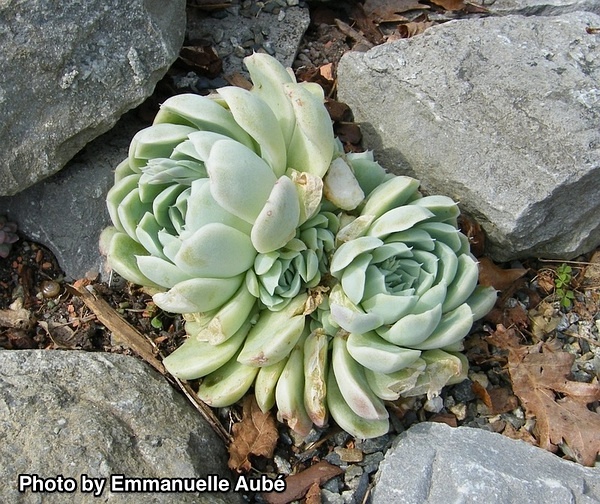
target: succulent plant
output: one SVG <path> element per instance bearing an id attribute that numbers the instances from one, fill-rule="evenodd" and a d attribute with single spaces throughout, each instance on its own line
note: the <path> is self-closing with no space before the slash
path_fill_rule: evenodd
<path id="1" fill-rule="evenodd" d="M 211 406 L 229 406 L 253 388 L 261 410 L 277 407 L 278 418 L 303 435 L 314 425 L 325 426 L 330 414 L 340 426 L 358 437 L 373 437 L 387 432 L 389 418 L 383 401 L 417 394 L 437 395 L 445 385 L 465 378 L 468 363 L 459 349 L 472 324 L 495 304 L 495 290 L 477 286 L 478 268 L 465 236 L 457 230 L 458 206 L 446 196 L 421 196 L 417 179 L 386 173 L 369 152 L 345 154 L 334 134 L 323 100 L 323 90 L 314 84 L 300 83 L 273 58 L 262 53 L 244 59 L 255 86 L 249 91 L 227 86 L 212 96 L 179 95 L 165 101 L 152 126 L 138 133 L 132 140 L 128 158 L 119 165 L 106 200 L 114 226 L 102 233 L 109 265 L 129 281 L 155 288 L 154 303 L 164 310 L 183 314 L 189 339 L 163 362 L 168 370 L 182 379 L 203 378 L 197 394 Z"/>
<path id="2" fill-rule="evenodd" d="M 7 221 L 7 218 L 4 216 L 0 216 L 0 258 L 7 258 L 12 244 L 18 241 L 18 237 L 16 233 L 17 229 L 16 223 Z"/>

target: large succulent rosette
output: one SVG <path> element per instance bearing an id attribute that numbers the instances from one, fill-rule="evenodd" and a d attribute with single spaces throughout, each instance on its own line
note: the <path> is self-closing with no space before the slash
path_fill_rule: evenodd
<path id="1" fill-rule="evenodd" d="M 359 437 L 373 437 L 387 432 L 389 419 L 383 401 L 418 394 L 437 395 L 446 384 L 463 379 L 468 365 L 459 350 L 474 321 L 484 315 L 494 303 L 495 291 L 477 287 L 478 270 L 465 236 L 457 230 L 458 205 L 444 196 L 421 197 L 416 179 L 388 174 L 375 162 L 371 153 L 345 154 L 334 135 L 319 86 L 298 82 L 274 58 L 258 53 L 244 60 L 255 86 L 249 91 L 229 86 L 210 96 L 180 95 L 166 100 L 152 125 L 133 137 L 128 157 L 116 169 L 114 185 L 106 198 L 113 225 L 102 234 L 109 265 L 129 281 L 155 289 L 154 301 L 162 310 L 183 314 L 189 339 L 163 362 L 170 372 L 183 379 L 202 378 L 198 396 L 217 408 L 234 403 L 253 387 L 259 406 L 265 411 L 277 405 L 278 418 L 303 435 L 314 425 L 325 426 L 330 415 L 342 428 Z"/>

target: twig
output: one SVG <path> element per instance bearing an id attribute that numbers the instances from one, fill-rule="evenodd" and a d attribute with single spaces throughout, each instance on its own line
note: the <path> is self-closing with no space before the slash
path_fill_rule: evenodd
<path id="1" fill-rule="evenodd" d="M 159 372 L 165 376 L 166 371 L 161 361 L 155 357 L 154 348 L 153 344 L 125 320 L 105 300 L 98 296 L 95 292 L 91 292 L 84 288 L 80 289 L 70 285 L 66 287 L 71 293 L 81 298 L 86 305 L 93 311 L 99 321 L 109 329 L 116 337 L 121 339 L 128 347 L 141 357 Z"/>
<path id="2" fill-rule="evenodd" d="M 72 294 L 80 297 L 89 309 L 93 311 L 99 321 L 128 347 L 171 382 L 176 384 L 188 399 L 210 425 L 219 437 L 228 445 L 231 441 L 231 437 L 214 414 L 208 405 L 201 401 L 190 385 L 169 374 L 162 363 L 155 355 L 156 348 L 153 343 L 130 324 L 113 308 L 103 299 L 96 294 L 85 289 L 79 289 L 69 284 L 66 289 Z"/>
<path id="3" fill-rule="evenodd" d="M 540 258 L 538 259 L 540 262 L 553 263 L 559 263 L 581 265 L 598 265 L 600 264 L 596 262 L 596 263 L 580 261 L 558 260 L 557 258 L 556 260 L 550 259 L 544 259 Z"/>
<path id="4" fill-rule="evenodd" d="M 591 338 L 581 335 L 578 334 L 571 331 L 564 331 L 564 334 L 568 336 L 584 340 L 590 344 L 597 346 L 600 346 L 600 341 L 597 341 Z"/>
<path id="5" fill-rule="evenodd" d="M 375 47 L 366 37 L 346 23 L 336 18 L 335 21 L 336 25 L 341 32 L 345 35 L 356 41 L 356 42 L 364 45 L 369 49 Z"/>
<path id="6" fill-rule="evenodd" d="M 184 382 L 177 378 L 169 375 L 174 381 L 192 404 L 200 413 L 204 418 L 208 422 L 219 437 L 228 445 L 232 442 L 232 435 L 227 431 L 216 417 L 210 408 L 200 399 L 198 397 L 195 392 L 187 382 Z"/>

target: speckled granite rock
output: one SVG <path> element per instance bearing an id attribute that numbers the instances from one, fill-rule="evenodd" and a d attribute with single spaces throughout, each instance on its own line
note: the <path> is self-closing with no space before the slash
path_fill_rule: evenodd
<path id="1" fill-rule="evenodd" d="M 110 490 L 111 476 L 121 474 L 126 477 L 149 478 L 206 478 L 209 473 L 232 479 L 228 471 L 225 446 L 210 427 L 185 400 L 159 375 L 138 359 L 124 355 L 68 351 L 0 351 L 0 501 L 26 503 L 98 503 L 208 503 L 225 504 L 241 502 L 241 496 L 233 493 L 122 493 Z M 78 485 L 74 493 L 18 491 L 18 474 L 36 475 L 40 478 L 73 478 Z M 81 491 L 81 476 L 107 481 L 100 498 Z"/>

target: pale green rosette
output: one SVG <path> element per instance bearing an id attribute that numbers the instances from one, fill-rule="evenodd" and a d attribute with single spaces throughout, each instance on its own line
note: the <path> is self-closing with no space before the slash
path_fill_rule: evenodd
<path id="1" fill-rule="evenodd" d="M 320 86 L 300 83 L 273 58 L 259 53 L 245 60 L 255 86 L 250 91 L 227 86 L 212 96 L 181 95 L 170 98 L 162 106 L 152 126 L 138 133 L 132 140 L 128 158 L 119 165 L 106 201 L 113 224 L 102 236 L 110 266 L 129 281 L 156 289 L 153 299 L 162 310 L 183 314 L 189 337 L 183 345 L 163 361 L 167 370 L 181 379 L 202 379 L 197 395 L 215 408 L 235 403 L 254 385 L 259 407 L 266 411 L 276 404 L 279 418 L 300 434 L 307 435 L 313 424 L 324 427 L 330 416 L 343 428 L 357 437 L 375 437 L 388 431 L 388 414 L 383 401 L 419 394 L 436 395 L 446 385 L 465 378 L 468 362 L 458 351 L 473 323 L 493 307 L 495 291 L 478 287 L 478 263 L 469 251 L 468 239 L 457 230 L 458 206 L 446 196 L 420 196 L 418 180 L 386 173 L 369 152 L 345 154 L 333 131 Z"/>
<path id="2" fill-rule="evenodd" d="M 373 341 L 421 351 L 440 348 L 455 349 L 469 331 L 474 321 L 486 314 L 495 301 L 495 290 L 477 288 L 478 268 L 476 259 L 470 254 L 468 239 L 455 227 L 459 211 L 456 202 L 445 196 L 423 196 L 418 192 L 419 182 L 411 177 L 397 176 L 386 180 L 374 189 L 366 199 L 358 218 L 347 226 L 354 227 L 351 240 L 340 230 L 346 240 L 336 250 L 331 260 L 330 272 L 339 282 L 333 289 L 330 296 L 331 321 L 352 335 L 368 335 Z"/>
<path id="3" fill-rule="evenodd" d="M 163 103 L 152 126 L 139 132 L 132 140 L 128 158 L 116 169 L 115 182 L 106 199 L 114 227 L 103 234 L 109 266 L 131 282 L 160 289 L 153 299 L 160 308 L 174 313 L 205 313 L 220 309 L 236 295 L 245 297 L 248 283 L 255 298 L 268 299 L 271 307 L 283 307 L 283 300 L 291 299 L 309 284 L 318 282 L 319 264 L 315 272 L 315 255 L 322 256 L 322 251 L 303 238 L 307 220 L 314 219 L 322 198 L 322 178 L 332 161 L 334 150 L 333 130 L 323 103 L 323 92 L 297 82 L 275 59 L 263 54 L 255 54 L 245 60 L 256 86 L 250 91 L 230 86 L 220 89 L 216 95 L 208 97 L 187 94 L 172 97 Z M 283 273 L 276 290 L 272 288 L 274 271 L 261 258 L 277 256 Z M 249 271 L 254 271 L 255 285 L 245 279 Z M 296 258 L 285 264 L 292 250 L 296 252 Z M 245 316 L 250 313 L 247 303 L 243 303 Z M 291 268 L 300 282 L 289 276 Z M 298 250 L 300 240 L 307 250 Z M 228 333 L 216 339 L 232 336 Z"/>

